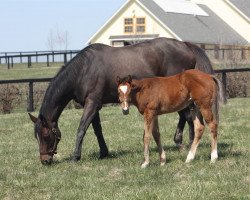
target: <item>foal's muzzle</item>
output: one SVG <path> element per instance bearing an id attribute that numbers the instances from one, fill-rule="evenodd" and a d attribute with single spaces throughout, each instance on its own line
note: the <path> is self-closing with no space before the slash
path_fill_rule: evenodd
<path id="1" fill-rule="evenodd" d="M 124 115 L 130 114 L 129 113 L 129 103 L 126 101 L 122 102 L 122 106 L 121 104 L 122 108 L 122 111 Z"/>
<path id="2" fill-rule="evenodd" d="M 124 115 L 130 114 L 129 113 L 129 109 L 124 110 L 123 108 L 122 111 Z"/>

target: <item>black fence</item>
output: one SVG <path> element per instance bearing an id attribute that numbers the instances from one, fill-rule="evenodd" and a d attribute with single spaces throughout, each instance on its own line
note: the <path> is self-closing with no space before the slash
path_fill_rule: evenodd
<path id="1" fill-rule="evenodd" d="M 2 84 L 6 84 L 23 83 L 27 83 L 29 87 L 27 102 L 27 111 L 30 112 L 34 111 L 34 91 L 33 87 L 34 83 L 49 82 L 54 78 L 37 78 L 35 79 L 28 79 L 10 80 L 0 80 L 0 85 Z M 250 72 L 250 68 L 239 68 L 237 69 L 227 69 L 215 70 L 215 73 L 220 74 L 221 74 L 222 82 L 225 88 L 227 88 L 227 73 L 244 72 Z"/>
<path id="2" fill-rule="evenodd" d="M 75 55 L 80 51 L 78 50 L 66 50 L 64 51 L 44 51 L 16 52 L 0 52 L 0 64 L 6 64 L 8 68 L 8 69 L 13 68 L 14 64 L 17 63 L 24 63 L 24 60 L 26 60 L 27 66 L 28 68 L 32 66 L 32 62 L 38 63 L 39 62 L 39 58 L 42 58 L 47 64 L 47 66 L 50 66 L 51 61 L 52 63 L 55 62 L 55 56 L 57 56 L 59 55 L 63 57 L 63 62 L 66 63 L 68 59 L 69 60 L 72 59 L 74 55 Z"/>

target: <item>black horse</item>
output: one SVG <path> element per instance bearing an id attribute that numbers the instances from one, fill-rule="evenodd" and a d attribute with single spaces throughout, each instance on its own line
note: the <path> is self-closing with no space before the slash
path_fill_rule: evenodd
<path id="1" fill-rule="evenodd" d="M 104 139 L 99 115 L 99 111 L 105 103 L 118 103 L 116 79 L 117 76 L 123 77 L 130 73 L 133 77 L 140 78 L 158 76 L 168 76 L 176 74 L 188 69 L 196 68 L 208 73 L 214 73 L 209 59 L 201 48 L 193 44 L 165 38 L 159 38 L 152 40 L 129 46 L 117 48 L 112 47 L 102 44 L 94 44 L 90 45 L 77 54 L 73 59 L 64 66 L 61 69 L 51 82 L 46 92 L 40 111 L 38 118 L 29 114 L 31 119 L 35 124 L 35 136 L 39 142 L 40 159 L 43 164 L 50 164 L 55 153 L 56 153 L 57 145 L 60 140 L 61 134 L 58 125 L 58 120 L 63 110 L 69 101 L 73 99 L 84 107 L 84 112 L 81 119 L 77 133 L 76 146 L 73 155 L 73 160 L 78 161 L 81 157 L 82 142 L 87 129 L 91 123 L 98 141 L 100 149 L 100 158 L 105 158 L 108 154 L 108 149 Z M 193 140 L 194 133 L 192 120 L 188 118 L 189 114 L 188 107 L 184 110 L 179 112 L 180 118 L 174 139 L 176 143 L 182 144 L 182 134 L 186 120 L 190 125 L 190 140 Z"/>

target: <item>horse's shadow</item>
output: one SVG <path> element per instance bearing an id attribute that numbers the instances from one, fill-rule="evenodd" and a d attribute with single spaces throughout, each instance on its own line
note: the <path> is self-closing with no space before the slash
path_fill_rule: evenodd
<path id="1" fill-rule="evenodd" d="M 124 150 L 110 151 L 107 157 L 106 157 L 102 159 L 99 157 L 99 152 L 97 151 L 91 153 L 87 155 L 88 159 L 93 160 L 97 160 L 116 159 L 124 157 L 129 155 L 130 154 L 143 154 L 143 152 L 141 148 L 137 148 L 139 149 L 128 150 Z M 221 142 L 223 143 L 218 143 L 218 150 L 219 158 L 224 158 L 237 157 L 242 156 L 242 152 L 238 151 L 236 152 L 232 151 L 233 145 L 233 143 L 227 143 Z M 172 144 L 174 145 L 164 145 L 163 147 L 166 152 L 186 152 L 190 149 L 190 145 L 184 145 L 184 148 L 180 149 L 179 146 Z M 72 161 L 72 157 L 70 156 L 66 157 L 59 160 L 54 160 L 52 164 L 52 165 L 56 165 L 67 162 L 70 163 L 80 163 L 84 162 L 84 159 L 81 160 L 77 162 Z M 198 149 L 203 149 L 205 148 L 210 150 L 210 143 L 200 143 Z M 157 153 L 158 151 L 157 147 L 153 147 L 149 149 L 152 152 Z M 210 157 L 210 156 L 206 157 L 209 161 Z M 197 159 L 199 159 L 199 155 L 198 154 Z M 170 161 L 168 157 L 168 162 Z"/>

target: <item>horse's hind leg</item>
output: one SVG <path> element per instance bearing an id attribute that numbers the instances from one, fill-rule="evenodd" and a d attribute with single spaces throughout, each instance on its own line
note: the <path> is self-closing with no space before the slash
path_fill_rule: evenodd
<path id="1" fill-rule="evenodd" d="M 100 120 L 99 111 L 98 111 L 94 117 L 92 121 L 92 125 L 94 130 L 94 132 L 97 138 L 100 149 L 100 159 L 104 158 L 108 156 L 108 149 L 103 136 L 101 124 Z"/>
<path id="2" fill-rule="evenodd" d="M 179 120 L 176 131 L 174 138 L 174 140 L 177 146 L 181 149 L 184 147 L 183 142 L 183 132 L 185 125 L 186 121 L 188 122 L 189 128 L 189 144 L 191 145 L 193 141 L 194 137 L 194 126 L 192 117 L 190 109 L 190 107 L 188 107 L 178 112 L 179 116 Z M 193 108 L 192 106 L 191 109 Z"/>
<path id="3" fill-rule="evenodd" d="M 196 107 L 196 114 L 194 116 L 194 130 L 195 134 L 193 142 L 191 146 L 190 150 L 186 159 L 186 163 L 187 163 L 191 162 L 194 158 L 196 153 L 197 148 L 200 142 L 200 140 L 203 134 L 205 126 L 204 125 L 203 118 L 201 114 Z"/>
<path id="4" fill-rule="evenodd" d="M 158 118 L 157 116 L 154 120 L 153 135 L 155 141 L 157 145 L 160 158 L 160 164 L 161 166 L 165 165 L 166 161 L 166 157 L 165 152 L 162 146 L 161 141 L 158 122 Z"/>
<path id="5" fill-rule="evenodd" d="M 202 113 L 207 124 L 208 124 L 211 134 L 211 162 L 214 163 L 217 159 L 218 158 L 217 145 L 218 124 L 216 120 L 216 118 L 212 112 L 212 109 L 206 109 L 208 110 L 203 110 Z"/>

